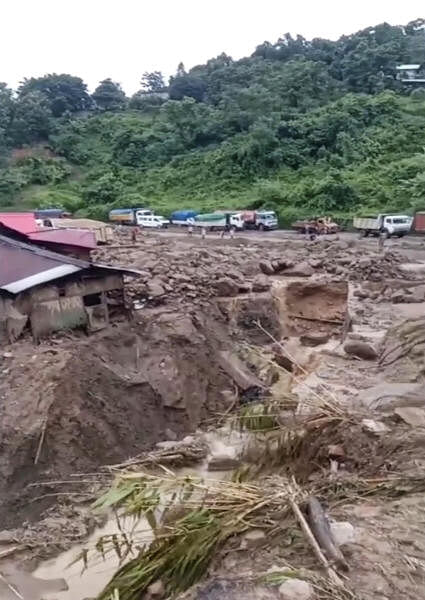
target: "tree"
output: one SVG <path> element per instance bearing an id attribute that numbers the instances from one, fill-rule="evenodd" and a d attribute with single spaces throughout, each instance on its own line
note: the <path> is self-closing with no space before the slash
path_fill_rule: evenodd
<path id="1" fill-rule="evenodd" d="M 26 94 L 18 98 L 14 106 L 14 111 L 13 120 L 10 127 L 10 137 L 14 145 L 19 146 L 36 142 L 43 140 L 47 140 L 48 136 L 52 129 L 52 113 L 47 98 L 40 92 L 34 91 Z"/>
<path id="2" fill-rule="evenodd" d="M 142 77 L 141 82 L 141 86 L 144 91 L 149 92 L 157 92 L 163 90 L 165 87 L 165 83 L 163 74 L 159 71 L 155 71 L 153 72 L 145 72 Z"/>
<path id="3" fill-rule="evenodd" d="M 19 97 L 22 98 L 26 95 L 33 92 L 39 92 L 45 96 L 49 103 L 49 107 L 54 117 L 58 117 L 62 115 L 67 111 L 72 113 L 89 109 L 92 104 L 86 85 L 81 78 L 66 74 L 58 74 L 52 73 L 42 77 L 26 79 L 22 82 L 18 90 Z"/>
<path id="4" fill-rule="evenodd" d="M 199 102 L 203 100 L 206 90 L 206 83 L 201 79 L 186 73 L 185 75 L 178 75 L 170 79 L 169 95 L 171 100 L 181 100 L 185 97 L 189 97 L 193 98 Z"/>
<path id="5" fill-rule="evenodd" d="M 13 112 L 14 104 L 12 94 L 12 90 L 4 83 L 0 83 L 0 155 L 4 152 L 10 141 L 9 138 L 9 131 L 13 116 Z"/>
<path id="6" fill-rule="evenodd" d="M 125 108 L 126 104 L 126 96 L 119 83 L 114 82 L 109 78 L 108 78 L 100 82 L 100 83 L 95 90 L 92 97 L 97 107 L 103 110 L 119 110 Z"/>

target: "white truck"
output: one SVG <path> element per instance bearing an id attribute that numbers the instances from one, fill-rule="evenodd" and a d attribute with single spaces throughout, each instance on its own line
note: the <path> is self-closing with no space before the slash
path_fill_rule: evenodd
<path id="1" fill-rule="evenodd" d="M 377 236 L 383 233 L 388 239 L 392 236 L 396 236 L 400 238 L 409 233 L 412 225 L 413 218 L 405 215 L 387 214 L 379 214 L 376 216 L 354 217 L 353 224 L 354 228 L 361 231 L 364 237 L 371 235 Z"/>

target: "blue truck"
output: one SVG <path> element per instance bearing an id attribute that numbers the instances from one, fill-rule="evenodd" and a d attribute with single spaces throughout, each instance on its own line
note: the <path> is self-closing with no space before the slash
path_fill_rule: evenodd
<path id="1" fill-rule="evenodd" d="M 186 226 L 189 224 L 188 221 L 190 219 L 194 219 L 199 213 L 199 211 L 191 210 L 180 210 L 172 213 L 170 219 L 171 224 L 181 226 Z"/>

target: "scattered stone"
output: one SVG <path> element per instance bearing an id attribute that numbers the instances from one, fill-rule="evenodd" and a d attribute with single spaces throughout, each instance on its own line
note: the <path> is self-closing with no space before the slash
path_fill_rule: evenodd
<path id="1" fill-rule="evenodd" d="M 308 346 L 312 347 L 327 343 L 331 337 L 330 334 L 321 332 L 310 332 L 300 336 L 300 341 L 304 346 Z"/>
<path id="2" fill-rule="evenodd" d="M 147 587 L 146 594 L 147 594 L 147 598 L 160 598 L 164 597 L 165 593 L 165 588 L 163 582 L 160 580 L 158 580 L 153 583 Z"/>
<path id="3" fill-rule="evenodd" d="M 216 281 L 215 286 L 217 292 L 219 296 L 236 296 L 239 292 L 239 286 L 237 282 L 229 277 L 222 277 Z"/>
<path id="4" fill-rule="evenodd" d="M 389 429 L 383 422 L 370 419 L 362 419 L 361 423 L 364 430 L 375 435 L 380 435 L 389 431 Z"/>
<path id="5" fill-rule="evenodd" d="M 275 273 L 272 263 L 269 261 L 267 261 L 263 260 L 265 261 L 260 261 L 259 265 L 261 272 L 267 275 L 271 275 Z"/>
<path id="6" fill-rule="evenodd" d="M 355 530 L 352 524 L 348 522 L 330 522 L 330 529 L 334 540 L 337 546 L 342 546 L 350 543 L 354 543 L 356 539 Z"/>
<path id="7" fill-rule="evenodd" d="M 165 294 L 165 290 L 163 286 L 161 281 L 153 279 L 147 284 L 147 293 L 149 297 L 156 298 L 163 296 Z"/>
<path id="8" fill-rule="evenodd" d="M 286 276 L 301 277 L 310 277 L 314 273 L 314 269 L 310 265 L 309 263 L 304 261 L 293 267 L 285 270 L 283 274 Z"/>
<path id="9" fill-rule="evenodd" d="M 358 340 L 351 340 L 346 342 L 344 346 L 344 351 L 348 354 L 350 354 L 362 359 L 369 360 L 375 360 L 378 356 L 376 351 L 374 347 L 369 343 Z"/>
<path id="10" fill-rule="evenodd" d="M 226 455 L 216 455 L 211 458 L 208 464 L 208 471 L 226 471 L 235 469 L 240 466 L 240 461 L 234 458 L 230 457 Z"/>
<path id="11" fill-rule="evenodd" d="M 361 391 L 358 396 L 358 400 L 366 407 L 373 410 L 387 410 L 392 409 L 399 405 L 405 401 L 409 402 L 411 406 L 419 403 L 424 404 L 424 395 L 425 389 L 424 384 L 410 383 L 385 382 L 366 389 Z"/>
<path id="12" fill-rule="evenodd" d="M 328 454 L 330 458 L 334 459 L 343 460 L 346 458 L 346 454 L 344 448 L 341 444 L 330 444 L 328 447 Z"/>
<path id="13" fill-rule="evenodd" d="M 4 352 L 3 355 L 4 358 L 11 358 L 13 355 L 13 353 L 11 352 Z"/>
<path id="14" fill-rule="evenodd" d="M 279 586 L 279 595 L 282 600 L 312 600 L 315 596 L 313 586 L 309 583 L 303 580 L 294 578 L 290 578 Z"/>
<path id="15" fill-rule="evenodd" d="M 394 412 L 399 418 L 412 427 L 421 427 L 425 428 L 425 410 L 421 408 L 413 407 L 399 407 L 395 408 Z"/>
<path id="16" fill-rule="evenodd" d="M 167 440 L 174 441 L 178 440 L 177 439 L 177 434 L 172 430 L 168 428 L 167 428 L 164 433 L 165 436 Z"/>
<path id="17" fill-rule="evenodd" d="M 255 292 L 260 292 L 269 290 L 271 286 L 271 283 L 265 274 L 258 274 L 254 279 L 252 283 L 252 290 Z"/>
<path id="18" fill-rule="evenodd" d="M 14 531 L 2 530 L 4 531 L 0 531 L 0 544 L 4 545 L 9 544 L 15 543 L 19 540 L 16 539 Z"/>
<path id="19" fill-rule="evenodd" d="M 242 540 L 240 546 L 241 549 L 254 548 L 260 546 L 265 542 L 266 538 L 266 533 L 261 529 L 251 529 L 242 536 Z"/>

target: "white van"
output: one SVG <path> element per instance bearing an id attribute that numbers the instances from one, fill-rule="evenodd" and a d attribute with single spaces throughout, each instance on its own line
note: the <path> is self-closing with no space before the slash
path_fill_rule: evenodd
<path id="1" fill-rule="evenodd" d="M 151 214 L 150 215 L 146 214 L 141 214 L 137 213 L 137 225 L 142 227 L 153 228 L 167 228 L 169 224 L 169 220 L 166 219 L 162 216 L 155 215 Z"/>

